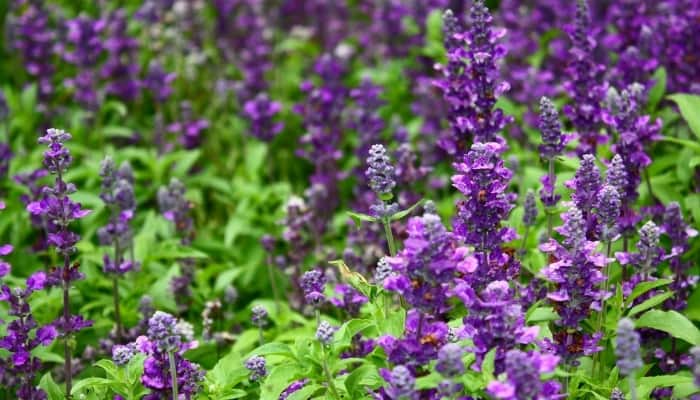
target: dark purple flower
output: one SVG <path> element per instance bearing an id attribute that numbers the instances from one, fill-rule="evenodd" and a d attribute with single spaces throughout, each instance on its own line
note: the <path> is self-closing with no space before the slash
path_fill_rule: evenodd
<path id="1" fill-rule="evenodd" d="M 604 241 L 611 241 L 617 236 L 619 231 L 618 222 L 618 218 L 620 217 L 621 205 L 620 197 L 615 187 L 608 185 L 604 185 L 598 194 L 597 215 L 598 222 L 599 238 Z"/>
<path id="2" fill-rule="evenodd" d="M 265 327 L 268 323 L 268 311 L 263 305 L 257 305 L 252 308 L 251 323 L 259 328 Z"/>
<path id="3" fill-rule="evenodd" d="M 368 299 L 358 291 L 349 285 L 343 284 L 339 284 L 335 286 L 335 292 L 341 296 L 339 297 L 333 297 L 329 300 L 333 305 L 346 311 L 352 316 L 358 316 L 361 307 L 368 302 Z"/>
<path id="4" fill-rule="evenodd" d="M 262 380 L 266 375 L 267 377 L 266 361 L 264 357 L 255 355 L 247 359 L 245 363 L 245 367 L 251 372 L 249 379 L 254 382 Z"/>
<path id="5" fill-rule="evenodd" d="M 618 322 L 615 352 L 617 359 L 617 365 L 622 376 L 628 376 L 634 373 L 643 366 L 640 351 L 640 336 L 634 329 L 634 322 L 628 318 L 623 318 Z"/>
<path id="6" fill-rule="evenodd" d="M 590 154 L 586 154 L 581 157 L 580 165 L 573 179 L 566 182 L 566 186 L 573 190 L 572 199 L 574 204 L 582 214 L 586 222 L 585 231 L 590 238 L 594 237 L 595 223 L 593 211 L 598 203 L 598 194 L 602 186 L 602 178 L 594 156 Z"/>
<path id="7" fill-rule="evenodd" d="M 570 79 L 565 82 L 564 86 L 572 102 L 564 107 L 564 112 L 571 121 L 579 141 L 578 148 L 578 154 L 595 154 L 597 146 L 607 142 L 608 137 L 600 133 L 601 123 L 601 103 L 605 95 L 605 85 L 601 82 L 605 67 L 595 61 L 594 54 L 596 43 L 591 34 L 591 17 L 587 0 L 579 0 L 577 4 L 575 24 L 568 34 L 571 38 L 571 46 L 568 56 L 568 65 L 566 69 Z"/>
<path id="8" fill-rule="evenodd" d="M 462 358 L 465 352 L 461 346 L 455 343 L 446 343 L 438 352 L 438 357 L 435 369 L 442 375 L 448 378 L 452 378 L 460 376 L 465 373 L 465 366 Z"/>
<path id="9" fill-rule="evenodd" d="M 265 141 L 272 141 L 283 129 L 285 125 L 281 122 L 275 122 L 274 119 L 281 111 L 282 107 L 280 103 L 275 101 L 270 100 L 269 96 L 265 93 L 259 93 L 256 97 L 250 100 L 246 101 L 243 108 L 244 114 L 250 121 L 250 134 L 259 139 Z"/>
<path id="10" fill-rule="evenodd" d="M 380 144 L 373 144 L 369 151 L 369 156 L 367 159 L 368 168 L 365 173 L 368 180 L 370 188 L 379 196 L 383 199 L 389 196 L 396 185 L 395 174 L 395 169 L 386 153 L 384 146 Z"/>
<path id="11" fill-rule="evenodd" d="M 503 281 L 494 281 L 488 284 L 478 295 L 466 281 L 459 281 L 453 290 L 454 294 L 462 301 L 469 310 L 469 315 L 464 318 L 463 335 L 473 341 L 473 351 L 476 355 L 477 365 L 481 365 L 483 358 L 491 349 L 496 348 L 495 368 L 497 373 L 503 371 L 506 352 L 522 344 L 532 343 L 537 337 L 539 330 L 538 326 L 530 327 L 525 326 L 524 313 L 521 306 L 516 300 L 507 282 Z"/>
<path id="12" fill-rule="evenodd" d="M 134 101 L 140 94 L 142 84 L 138 76 L 140 68 L 137 55 L 139 44 L 135 38 L 129 36 L 127 29 L 127 15 L 124 9 L 113 10 L 107 17 L 105 30 L 107 35 L 104 45 L 107 52 L 107 59 L 100 70 L 100 76 L 108 82 L 106 88 L 107 94 L 111 94 L 124 101 Z"/>
<path id="13" fill-rule="evenodd" d="M 77 67 L 78 75 L 68 81 L 66 85 L 74 87 L 74 96 L 79 103 L 90 110 L 96 110 L 99 106 L 99 97 L 97 91 L 97 74 L 94 68 L 104 50 L 104 44 L 101 36 L 106 24 L 104 20 L 91 18 L 84 15 L 81 15 L 66 22 L 67 33 L 66 38 L 72 49 L 64 54 L 64 59 Z"/>
<path id="14" fill-rule="evenodd" d="M 523 217 L 523 223 L 526 227 L 530 227 L 535 224 L 538 212 L 537 206 L 534 193 L 530 190 L 528 190 L 523 207 L 524 208 Z"/>
<path id="15" fill-rule="evenodd" d="M 185 149 L 194 149 L 200 146 L 202 139 L 202 134 L 209 126 L 209 122 L 204 119 L 195 119 L 191 104 L 184 100 L 180 105 L 180 121 L 171 124 L 167 127 L 167 131 L 178 136 L 178 140 Z"/>
<path id="16" fill-rule="evenodd" d="M 329 346 L 333 342 L 335 333 L 339 329 L 336 327 L 331 325 L 326 321 L 321 321 L 317 328 L 316 333 L 316 338 L 321 344 L 325 346 Z"/>
<path id="17" fill-rule="evenodd" d="M 556 108 L 550 99 L 543 96 L 540 100 L 539 128 L 542 136 L 542 145 L 539 146 L 540 156 L 544 159 L 551 159 L 562 154 L 566 142 L 565 137 L 562 132 L 561 122 L 559 118 L 559 114 Z"/>
<path id="18" fill-rule="evenodd" d="M 149 66 L 148 72 L 143 81 L 143 85 L 151 94 L 156 101 L 160 103 L 165 103 L 171 96 L 173 92 L 172 83 L 176 79 L 177 75 L 173 73 L 166 72 L 158 62 L 152 62 Z"/>
<path id="19" fill-rule="evenodd" d="M 307 303 L 308 304 L 314 307 L 319 307 L 326 299 L 324 293 L 326 280 L 323 274 L 320 270 L 311 270 L 304 273 L 300 279 L 299 284 L 304 293 L 304 297 Z"/>
<path id="20" fill-rule="evenodd" d="M 186 245 L 191 243 L 195 236 L 194 223 L 191 214 L 193 204 L 185 198 L 186 187 L 178 180 L 173 178 L 167 187 L 161 187 L 158 191 L 157 199 L 159 207 L 165 218 L 173 223 L 176 231 L 181 238 L 181 242 Z"/>
<path id="21" fill-rule="evenodd" d="M 560 397 L 560 387 L 556 381 L 542 381 L 540 375 L 544 373 L 550 373 L 554 371 L 559 361 L 559 357 L 548 354 L 542 354 L 535 351 L 528 353 L 518 350 L 511 350 L 506 354 L 505 369 L 507 377 L 505 381 L 493 381 L 488 384 L 487 392 L 496 399 L 513 400 L 536 400 L 554 399 Z"/>
<path id="22" fill-rule="evenodd" d="M 474 285 L 480 289 L 491 281 L 512 278 L 519 273 L 519 263 L 502 251 L 502 245 L 516 237 L 514 230 L 503 225 L 513 207 L 514 194 L 505 193 L 512 175 L 504 165 L 501 155 L 503 148 L 499 143 L 473 143 L 471 150 L 458 162 L 454 165 L 457 172 L 452 178 L 453 185 L 466 197 L 458 202 L 458 213 L 453 224 L 455 233 L 459 237 L 467 244 L 475 247 L 475 255 L 479 262 L 478 272 L 472 275 Z"/>
<path id="23" fill-rule="evenodd" d="M 390 372 L 386 372 L 382 374 L 383 378 L 387 381 L 387 386 L 385 387 L 385 391 L 390 400 L 417 400 L 419 395 L 416 389 L 416 382 L 415 378 L 409 369 L 402 365 L 398 365 Z"/>

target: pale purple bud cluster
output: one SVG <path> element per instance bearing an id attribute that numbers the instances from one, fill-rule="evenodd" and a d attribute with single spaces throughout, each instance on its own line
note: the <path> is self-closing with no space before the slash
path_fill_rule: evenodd
<path id="1" fill-rule="evenodd" d="M 617 365 L 621 374 L 625 376 L 629 376 L 643 366 L 640 351 L 640 337 L 634 328 L 634 322 L 628 318 L 623 318 L 618 323 L 616 344 L 615 353 L 617 357 Z"/>
<path id="2" fill-rule="evenodd" d="M 262 380 L 267 375 L 266 362 L 265 358 L 261 356 L 254 355 L 247 359 L 245 363 L 245 367 L 250 371 L 249 379 L 254 382 Z"/>

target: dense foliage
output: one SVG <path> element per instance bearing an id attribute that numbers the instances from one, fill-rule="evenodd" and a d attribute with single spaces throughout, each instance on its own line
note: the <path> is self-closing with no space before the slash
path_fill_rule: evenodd
<path id="1" fill-rule="evenodd" d="M 695 227 L 700 218 L 700 0 L 345 0 L 14 0 L 0 3 L 3 45 L 0 51 L 0 240 L 0 320 L 0 399 L 268 399 L 700 399 L 700 293 L 697 289 L 700 244 Z"/>

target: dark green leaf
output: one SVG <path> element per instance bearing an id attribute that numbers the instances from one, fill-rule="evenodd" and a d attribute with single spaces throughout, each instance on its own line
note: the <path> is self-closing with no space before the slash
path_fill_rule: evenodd
<path id="1" fill-rule="evenodd" d="M 700 138 L 700 96 L 683 93 L 678 93 L 667 96 L 678 105 L 682 116 L 687 122 L 690 129 L 697 138 Z"/>
<path id="2" fill-rule="evenodd" d="M 700 345 L 700 330 L 685 316 L 675 311 L 650 310 L 641 316 L 636 322 L 636 327 L 646 327 L 662 331 L 667 333 L 674 337 L 681 339 L 693 345 Z"/>

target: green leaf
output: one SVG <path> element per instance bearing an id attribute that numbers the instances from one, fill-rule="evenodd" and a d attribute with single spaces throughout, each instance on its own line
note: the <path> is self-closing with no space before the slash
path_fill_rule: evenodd
<path id="1" fill-rule="evenodd" d="M 682 139 L 666 136 L 662 136 L 660 140 L 663 141 L 679 144 L 691 149 L 697 153 L 700 153 L 700 144 L 696 143 L 695 141 Z"/>
<path id="2" fill-rule="evenodd" d="M 482 372 L 483 376 L 486 381 L 490 381 L 494 380 L 495 364 L 496 348 L 494 348 L 488 352 L 484 358 L 482 362 Z"/>
<path id="3" fill-rule="evenodd" d="M 693 383 L 693 378 L 689 376 L 673 375 L 659 375 L 661 376 L 644 377 L 640 378 L 637 385 L 638 398 L 642 399 L 647 398 L 650 393 L 656 388 L 663 387 L 667 387 L 689 383 Z"/>
<path id="4" fill-rule="evenodd" d="M 52 378 L 51 373 L 46 373 L 42 378 L 39 383 L 39 387 L 43 389 L 47 394 L 49 400 L 61 400 L 65 399 L 65 395 L 60 387 L 55 382 Z"/>
<path id="5" fill-rule="evenodd" d="M 539 307 L 535 309 L 528 315 L 527 320 L 528 323 L 532 323 L 557 320 L 559 316 L 552 307 Z"/>
<path id="6" fill-rule="evenodd" d="M 111 360 L 107 359 L 102 359 L 95 363 L 95 367 L 96 366 L 102 369 L 106 372 L 107 376 L 114 378 L 118 377 L 119 371 L 118 367 Z"/>
<path id="7" fill-rule="evenodd" d="M 277 400 L 284 389 L 293 381 L 303 375 L 297 363 L 291 364 L 286 363 L 277 366 L 273 369 L 270 374 L 265 380 L 261 386 L 261 391 L 260 400 Z"/>
<path id="8" fill-rule="evenodd" d="M 630 317 L 635 315 L 641 312 L 652 308 L 662 303 L 674 295 L 674 292 L 665 292 L 654 296 L 635 306 L 630 309 L 627 315 Z"/>
<path id="9" fill-rule="evenodd" d="M 254 355 L 266 356 L 271 355 L 278 355 L 287 357 L 294 358 L 293 352 L 290 346 L 286 344 L 278 342 L 270 342 L 272 343 L 267 343 L 257 348 L 251 352 L 249 356 Z"/>
<path id="10" fill-rule="evenodd" d="M 358 226 L 361 225 L 361 221 L 372 222 L 377 222 L 379 219 L 375 217 L 365 214 L 348 211 L 347 213 L 355 222 Z"/>
<path id="11" fill-rule="evenodd" d="M 112 384 L 114 381 L 110 379 L 101 378 L 97 377 L 89 377 L 80 380 L 76 382 L 71 391 L 71 395 L 75 395 L 86 389 L 91 390 L 89 389 L 96 390 L 96 388 L 102 388 Z"/>
<path id="12" fill-rule="evenodd" d="M 445 377 L 436 372 L 431 372 L 430 374 L 416 379 L 416 389 L 431 389 L 437 387 L 439 383 L 443 381 Z"/>
<path id="13" fill-rule="evenodd" d="M 132 137 L 134 133 L 132 129 L 122 126 L 104 126 L 102 129 L 102 133 L 105 137 L 116 138 L 128 138 Z"/>
<path id="14" fill-rule="evenodd" d="M 700 96 L 683 93 L 677 93 L 667 96 L 676 103 L 680 110 L 681 116 L 685 119 L 694 135 L 700 139 Z"/>
<path id="15" fill-rule="evenodd" d="M 382 384 L 382 378 L 380 377 L 376 366 L 367 364 L 360 367 L 351 372 L 346 378 L 344 383 L 347 390 L 351 397 L 354 398 L 360 397 L 365 392 L 364 387 L 367 386 L 375 388 Z"/>
<path id="16" fill-rule="evenodd" d="M 649 291 L 658 287 L 666 285 L 671 283 L 673 281 L 670 279 L 657 279 L 659 280 L 643 282 L 635 286 L 629 296 L 627 297 L 626 302 L 629 306 L 636 298 Z"/>
<path id="17" fill-rule="evenodd" d="M 681 339 L 693 345 L 700 345 L 700 330 L 687 318 L 683 315 L 675 311 L 650 310 L 641 316 L 636 322 L 636 327 L 647 327 L 665 332 L 676 338 Z"/>
<path id="18" fill-rule="evenodd" d="M 400 211 L 395 214 L 391 216 L 391 220 L 394 221 L 400 220 L 409 214 L 417 207 L 421 205 L 426 201 L 424 200 L 420 200 L 408 208 L 404 210 Z"/>
<path id="19" fill-rule="evenodd" d="M 301 389 L 291 394 L 286 400 L 307 400 L 313 397 L 311 396 L 323 387 L 317 384 L 307 384 Z"/>
<path id="20" fill-rule="evenodd" d="M 655 110 L 658 104 L 663 97 L 665 93 L 667 84 L 667 75 L 666 71 L 664 67 L 659 67 L 655 72 L 652 78 L 655 83 L 653 87 L 650 89 L 648 99 L 648 106 L 650 110 Z"/>

